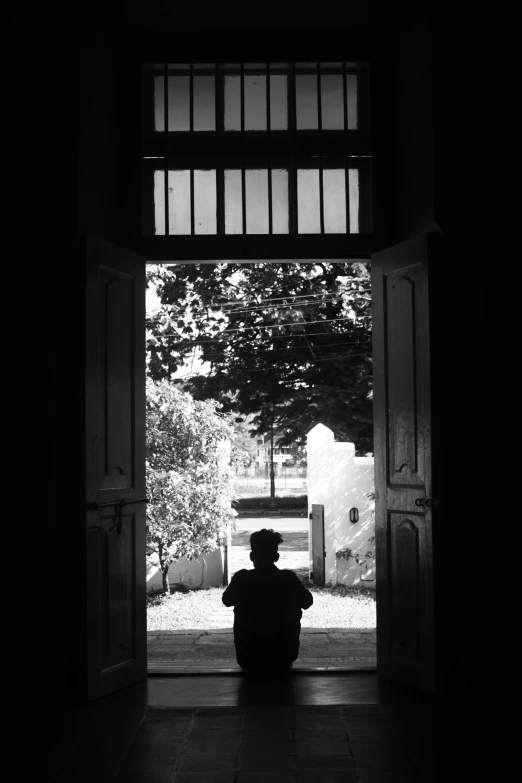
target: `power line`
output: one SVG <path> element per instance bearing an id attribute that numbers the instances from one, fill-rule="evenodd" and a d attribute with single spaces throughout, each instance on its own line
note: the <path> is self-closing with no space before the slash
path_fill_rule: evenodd
<path id="1" fill-rule="evenodd" d="M 334 348 L 360 344 L 357 340 L 353 342 L 333 343 L 317 345 L 312 346 L 317 351 L 324 349 L 322 348 L 334 347 Z M 307 351 L 309 350 L 308 346 L 303 345 L 301 346 L 294 346 L 276 349 L 271 349 L 265 353 L 269 355 L 275 352 L 290 352 L 294 350 L 302 350 Z M 200 361 L 207 362 L 209 358 L 218 357 L 227 358 L 227 354 L 221 353 L 210 354 L 202 355 L 199 359 Z M 234 351 L 233 354 L 228 354 L 229 358 L 240 355 L 250 354 L 254 353 L 250 350 L 244 351 Z M 371 343 L 371 339 L 367 339 L 367 343 Z"/>
<path id="2" fill-rule="evenodd" d="M 232 308 L 233 303 L 241 305 L 244 303 L 229 299 L 231 309 L 223 311 L 223 314 L 227 316 L 234 313 L 245 312 L 254 312 L 258 310 L 264 310 L 289 309 L 307 306 L 312 306 L 330 302 L 343 301 L 343 297 L 329 294 L 325 295 L 316 294 L 318 295 L 307 295 L 307 301 L 291 303 L 285 301 L 295 297 L 286 297 L 280 298 L 287 303 L 280 305 L 260 305 L 259 302 L 253 302 L 253 307 L 241 307 Z M 179 308 L 175 313 L 177 316 L 192 310 L 190 305 L 183 308 Z M 191 312 L 193 316 L 209 316 L 209 309 L 202 311 Z M 218 308 L 217 313 L 227 304 L 222 302 L 221 304 L 209 305 L 208 308 Z M 372 289 L 365 289 L 351 292 L 355 296 L 369 292 Z M 146 319 L 149 322 L 159 321 L 160 315 Z M 308 296 L 321 296 L 322 298 L 318 300 L 312 300 Z M 264 300 L 266 301 L 276 301 L 275 300 Z"/>
<path id="3" fill-rule="evenodd" d="M 311 297 L 336 296 L 338 293 L 334 291 L 325 291 L 316 293 L 310 292 L 306 294 L 296 295 L 291 294 L 280 297 L 268 297 L 264 299 L 254 300 L 227 299 L 222 302 L 208 306 L 220 307 L 228 303 L 233 304 L 247 304 L 250 302 L 257 305 L 262 303 L 278 301 L 283 301 L 289 299 L 307 299 Z M 371 291 L 371 287 L 368 288 L 358 289 L 360 291 Z M 351 291 L 355 291 L 356 289 L 350 289 Z"/>
<path id="4" fill-rule="evenodd" d="M 251 326 L 246 326 L 236 329 L 225 329 L 218 334 L 220 335 L 225 335 L 234 332 L 241 332 L 260 329 L 271 329 L 289 326 L 306 326 L 318 323 L 338 322 L 345 321 L 351 321 L 352 319 L 348 317 L 343 318 L 331 319 L 322 319 L 314 321 L 292 322 L 268 325 L 264 324 L 258 324 Z M 171 333 L 166 332 L 161 335 L 163 337 L 179 337 L 181 336 L 173 332 Z M 308 336 L 313 336 L 313 332 L 312 334 Z"/>
<path id="5" fill-rule="evenodd" d="M 303 360 L 301 364 L 322 363 L 335 360 L 333 356 L 329 358 L 317 359 L 308 358 L 305 363 Z M 352 354 L 346 354 L 344 358 L 352 358 L 372 355 L 372 351 L 368 351 L 364 352 L 360 352 Z M 222 372 L 225 373 L 231 369 L 243 369 L 244 366 L 241 362 L 236 365 L 232 365 L 231 367 L 224 368 Z M 270 368 L 258 368 L 260 369 L 252 368 L 254 369 L 249 368 L 248 373 L 259 372 L 268 372 Z M 207 374 L 201 373 L 205 375 Z"/>
<path id="6" fill-rule="evenodd" d="M 278 302 L 292 300 L 310 299 L 312 297 L 320 298 L 327 297 L 337 297 L 346 293 L 371 292 L 371 286 L 367 287 L 360 287 L 347 289 L 344 291 L 334 291 L 326 290 L 315 293 L 311 292 L 304 294 L 288 294 L 284 296 L 276 297 L 267 297 L 263 299 L 249 298 L 234 298 L 227 299 L 207 305 L 210 307 L 220 307 L 230 305 L 260 305 L 274 302 Z"/>

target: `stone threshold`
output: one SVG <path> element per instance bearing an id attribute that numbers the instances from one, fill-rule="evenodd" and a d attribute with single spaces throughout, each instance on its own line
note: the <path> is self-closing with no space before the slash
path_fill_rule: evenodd
<path id="1" fill-rule="evenodd" d="M 244 672 L 235 661 L 226 662 L 220 661 L 213 664 L 207 661 L 203 664 L 195 664 L 190 661 L 179 661 L 175 663 L 168 661 L 150 661 L 147 670 L 148 675 L 177 674 L 240 674 Z M 338 672 L 365 671 L 369 672 L 377 670 L 377 661 L 347 661 L 341 665 L 335 664 L 327 664 L 325 660 L 321 666 L 310 663 L 294 664 L 289 673 L 316 672 Z"/>

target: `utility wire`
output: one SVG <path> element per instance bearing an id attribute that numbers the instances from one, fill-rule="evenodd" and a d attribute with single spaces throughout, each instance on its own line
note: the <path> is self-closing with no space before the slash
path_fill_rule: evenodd
<path id="1" fill-rule="evenodd" d="M 233 351 L 233 353 L 228 354 L 222 353 L 204 354 L 199 357 L 199 361 L 207 362 L 211 358 L 216 357 L 220 357 L 224 359 L 247 354 L 253 354 L 252 350 L 247 350 L 243 351 Z M 264 352 L 269 355 L 275 352 L 290 352 L 298 350 L 305 351 L 309 350 L 308 346 L 302 345 L 276 349 L 271 349 Z M 334 348 L 352 345 L 361 344 L 354 342 L 348 342 L 344 343 L 337 343 L 322 345 L 314 345 L 313 348 L 317 351 L 329 347 L 334 347 Z M 371 342 L 368 338 L 367 343 Z"/>
<path id="2" fill-rule="evenodd" d="M 279 324 L 273 324 L 269 325 L 265 324 L 258 324 L 251 326 L 247 326 L 239 328 L 229 329 L 225 329 L 218 333 L 220 335 L 225 335 L 234 332 L 241 332 L 262 329 L 271 329 L 289 326 L 306 326 L 317 323 L 339 322 L 344 321 L 351 321 L 352 319 L 348 317 L 332 319 L 323 319 L 314 321 L 290 322 Z M 163 337 L 179 337 L 181 336 L 174 332 L 166 332 L 161 335 Z"/>
<path id="3" fill-rule="evenodd" d="M 347 330 L 336 332 L 331 330 L 322 332 L 312 332 L 308 333 L 307 337 L 314 337 L 327 335 L 332 336 L 352 336 L 363 337 L 367 334 L 367 330 L 362 328 Z M 186 339 L 181 343 L 184 345 L 191 345 L 196 342 L 199 344 L 221 342 L 221 339 L 216 338 L 200 339 L 197 335 L 191 339 Z M 304 338 L 304 333 L 287 334 L 275 336 L 275 339 L 287 337 L 299 338 Z M 173 336 L 169 332 L 167 336 Z M 179 335 L 180 339 L 183 335 Z"/>
<path id="4" fill-rule="evenodd" d="M 291 299 L 294 297 L 287 297 L 283 298 L 284 304 L 272 305 L 262 305 L 257 302 L 252 302 L 253 307 L 243 307 L 242 304 L 248 304 L 248 302 L 234 302 L 240 307 L 232 308 L 233 303 L 231 300 L 230 307 L 232 309 L 223 310 L 227 303 L 211 305 L 207 308 L 218 308 L 216 312 L 223 311 L 224 315 L 241 312 L 253 312 L 259 310 L 265 310 L 287 309 L 319 305 L 330 302 L 343 301 L 343 296 L 326 295 L 317 300 L 308 299 L 303 302 L 288 303 L 287 299 Z M 175 315 L 180 315 L 190 311 L 193 316 L 207 316 L 214 311 L 210 309 L 197 311 L 192 311 L 191 306 L 189 305 L 175 311 Z M 372 289 L 366 289 L 350 292 L 356 297 L 367 293 Z M 158 315 L 147 319 L 149 321 L 157 320 L 162 316 Z"/>

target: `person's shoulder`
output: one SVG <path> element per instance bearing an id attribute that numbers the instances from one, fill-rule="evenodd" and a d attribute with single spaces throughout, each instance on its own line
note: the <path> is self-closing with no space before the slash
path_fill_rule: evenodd
<path id="1" fill-rule="evenodd" d="M 235 579 L 240 578 L 238 579 L 243 579 L 251 573 L 251 570 L 247 569 L 241 569 L 236 572 L 235 573 L 232 578 Z"/>
<path id="2" fill-rule="evenodd" d="M 281 574 L 283 574 L 285 579 L 294 582 L 301 584 L 301 582 L 295 571 L 294 571 L 290 569 L 279 569 Z"/>

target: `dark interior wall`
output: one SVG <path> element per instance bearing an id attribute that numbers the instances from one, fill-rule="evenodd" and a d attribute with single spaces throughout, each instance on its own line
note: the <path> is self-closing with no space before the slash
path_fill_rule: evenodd
<path id="1" fill-rule="evenodd" d="M 502 78 L 490 69 L 484 77 L 488 95 L 500 95 L 495 104 L 487 101 L 470 64 L 478 57 L 467 39 L 450 41 L 446 30 L 435 39 L 432 70 L 428 50 L 419 44 L 414 31 L 423 20 L 388 25 L 377 4 L 346 7 L 342 4 L 303 6 L 297 18 L 277 4 L 279 27 L 265 21 L 273 16 L 264 5 L 260 20 L 241 14 L 228 23 L 214 5 L 204 14 L 200 5 L 189 20 L 164 2 L 169 26 L 153 4 L 134 3 L 103 10 L 77 4 L 60 20 L 33 19 L 33 56 L 23 77 L 33 85 L 35 60 L 49 77 L 46 90 L 35 90 L 30 108 L 12 96 L 25 135 L 20 132 L 24 154 L 36 147 L 31 125 L 35 110 L 48 121 L 40 129 L 46 154 L 40 158 L 40 178 L 46 183 L 30 233 L 18 210 L 16 259 L 23 281 L 23 309 L 14 297 L 6 304 L 10 323 L 16 324 L 17 338 L 11 342 L 7 435 L 13 453 L 7 489 L 12 505 L 9 518 L 31 531 L 23 550 L 15 533 L 6 572 L 6 595 L 11 595 L 9 627 L 18 646 L 3 651 L 3 670 L 38 674 L 27 679 L 28 689 L 39 688 L 61 701 L 70 671 L 81 679 L 84 663 L 83 494 L 83 268 L 76 244 L 78 229 L 123 243 L 128 190 L 124 162 L 129 159 L 124 122 L 130 110 L 119 79 L 140 52 L 156 44 L 184 54 L 197 51 L 219 60 L 230 51 L 230 59 L 270 59 L 307 59 L 311 48 L 321 60 L 342 49 L 363 59 L 369 50 L 380 71 L 381 119 L 389 118 L 389 132 L 374 128 L 381 161 L 376 201 L 387 222 L 390 242 L 430 226 L 433 216 L 447 234 L 484 228 L 492 218 L 507 231 L 516 231 L 519 212 L 512 197 L 510 158 L 489 164 L 482 156 L 489 150 L 510 150 L 520 133 L 516 101 L 510 101 L 515 85 L 514 56 L 504 47 L 479 52 L 479 59 L 502 63 Z M 488 255 L 481 240 L 455 240 L 448 250 L 451 263 L 440 276 L 439 328 L 446 338 L 466 343 L 439 362 L 440 379 L 452 378 L 439 399 L 444 460 L 443 482 L 451 509 L 444 518 L 458 552 L 468 552 L 466 567 L 477 591 L 481 580 L 485 538 L 500 496 L 496 483 L 483 483 L 484 418 L 487 413 L 489 439 L 503 465 L 502 484 L 515 486 L 520 464 L 515 429 L 519 424 L 518 403 L 513 400 L 517 301 L 516 288 L 510 285 L 518 238 L 504 236 L 500 260 L 493 237 Z M 454 653 L 462 662 L 477 649 L 485 661 L 482 613 L 475 603 L 464 629 L 461 613 L 450 614 L 446 625 L 455 631 Z M 491 318 L 491 291 L 499 278 L 471 272 L 489 261 L 496 272 L 503 262 L 501 317 Z M 491 107 L 497 123 L 482 123 L 482 135 L 477 137 L 476 112 Z M 430 147 L 430 104 L 424 88 L 433 80 L 434 159 Z M 439 548 L 438 572 L 446 572 L 445 542 Z M 37 585 L 29 574 L 35 558 L 40 565 Z M 37 606 L 28 625 L 23 610 L 27 603 Z M 270 33 L 245 36 L 240 30 L 270 29 Z M 491 382 L 492 357 L 501 375 Z M 493 340 L 502 320 L 502 340 Z M 389 161 L 390 139 L 393 143 L 393 167 Z M 23 203 L 24 189 L 15 196 Z M 393 171 L 400 173 L 395 187 Z"/>
<path id="2" fill-rule="evenodd" d="M 439 618 L 444 631 L 439 636 L 439 656 L 451 671 L 455 689 L 467 682 L 485 697 L 484 678 L 492 666 L 515 666 L 519 657 L 510 629 L 517 612 L 517 598 L 520 592 L 520 571 L 509 557 L 514 500 L 522 466 L 520 452 L 522 429 L 519 383 L 516 377 L 521 334 L 519 318 L 521 276 L 519 266 L 521 200 L 516 163 L 517 140 L 522 134 L 519 78 L 520 56 L 511 39 L 508 25 L 499 32 L 492 19 L 490 30 L 440 28 L 436 31 L 434 60 L 435 216 L 443 236 L 441 263 L 433 268 L 432 316 L 437 337 L 437 354 L 433 368 L 437 434 L 439 442 L 438 481 L 444 500 L 436 532 L 438 544 Z"/>

